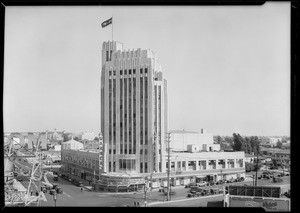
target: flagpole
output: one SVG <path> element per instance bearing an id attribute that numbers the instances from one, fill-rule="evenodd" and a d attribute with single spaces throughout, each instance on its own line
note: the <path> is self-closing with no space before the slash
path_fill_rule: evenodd
<path id="1" fill-rule="evenodd" d="M 113 19 L 113 14 L 112 17 L 112 43 L 113 41 L 113 24 L 114 20 Z"/>

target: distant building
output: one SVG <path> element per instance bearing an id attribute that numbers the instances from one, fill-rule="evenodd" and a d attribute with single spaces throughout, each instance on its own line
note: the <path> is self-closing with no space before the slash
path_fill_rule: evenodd
<path id="1" fill-rule="evenodd" d="M 219 151 L 220 149 L 220 145 L 218 144 L 214 144 L 213 138 L 213 134 L 208 133 L 207 134 L 205 129 L 201 129 L 200 133 L 192 131 L 178 130 L 174 130 L 170 131 L 170 148 L 174 150 L 182 151 L 186 151 L 188 147 L 192 147 L 189 145 L 193 145 L 198 147 L 199 151 L 201 150 L 206 151 Z"/>
<path id="2" fill-rule="evenodd" d="M 93 132 L 83 132 L 81 137 L 83 137 L 80 139 L 84 140 L 88 140 L 91 141 L 95 139 L 96 137 L 100 137 L 99 136 L 97 133 Z"/>
<path id="3" fill-rule="evenodd" d="M 254 163 L 254 159 L 257 157 L 251 154 L 245 153 L 245 162 L 250 163 Z"/>
<path id="4" fill-rule="evenodd" d="M 83 149 L 84 147 L 82 143 L 74 140 L 72 140 L 74 139 L 70 140 L 66 142 L 62 142 L 61 147 L 62 150 L 67 149 L 72 149 L 76 150 Z"/>
<path id="5" fill-rule="evenodd" d="M 290 150 L 286 149 L 288 150 L 277 150 L 272 153 L 272 159 L 276 160 L 277 165 L 280 166 L 290 166 Z"/>

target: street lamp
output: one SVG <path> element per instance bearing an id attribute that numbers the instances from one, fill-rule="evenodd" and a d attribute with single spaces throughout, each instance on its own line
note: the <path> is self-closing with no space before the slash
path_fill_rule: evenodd
<path id="1" fill-rule="evenodd" d="M 221 174 L 221 180 L 223 181 L 222 169 L 220 170 Z"/>

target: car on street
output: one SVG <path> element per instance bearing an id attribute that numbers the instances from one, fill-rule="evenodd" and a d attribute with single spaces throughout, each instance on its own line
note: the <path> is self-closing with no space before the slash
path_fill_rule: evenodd
<path id="1" fill-rule="evenodd" d="M 58 186 L 57 184 L 52 184 L 52 189 L 56 189 Z"/>
<path id="2" fill-rule="evenodd" d="M 203 190 L 203 188 L 199 187 L 191 187 L 190 189 L 190 193 L 193 192 L 202 192 Z"/>
<path id="3" fill-rule="evenodd" d="M 191 182 L 192 183 L 188 183 L 186 186 L 185 184 L 185 188 L 197 187 L 198 186 L 197 183 Z"/>
<path id="4" fill-rule="evenodd" d="M 225 181 L 223 180 L 218 180 L 216 183 L 216 185 L 221 185 L 225 183 Z"/>
<path id="5" fill-rule="evenodd" d="M 79 187 L 83 187 L 83 183 L 79 181 L 77 185 Z"/>
<path id="6" fill-rule="evenodd" d="M 54 175 L 53 177 L 53 181 L 58 181 L 58 175 Z"/>
<path id="7" fill-rule="evenodd" d="M 23 179 L 20 175 L 18 178 L 17 176 L 17 180 L 20 182 L 24 180 Z"/>
<path id="8" fill-rule="evenodd" d="M 201 187 L 208 186 L 209 186 L 209 183 L 205 181 L 199 181 L 201 182 L 197 183 L 197 186 Z"/>
<path id="9" fill-rule="evenodd" d="M 170 190 L 169 194 L 171 195 L 175 195 L 177 193 L 173 190 Z M 166 192 L 168 191 L 164 192 L 164 195 L 167 195 L 168 192 Z"/>
<path id="10" fill-rule="evenodd" d="M 61 187 L 56 187 L 56 191 L 58 195 L 59 194 L 63 193 L 63 191 Z"/>
<path id="11" fill-rule="evenodd" d="M 54 189 L 52 189 L 49 191 L 50 195 L 54 195 L 56 192 L 56 190 Z"/>

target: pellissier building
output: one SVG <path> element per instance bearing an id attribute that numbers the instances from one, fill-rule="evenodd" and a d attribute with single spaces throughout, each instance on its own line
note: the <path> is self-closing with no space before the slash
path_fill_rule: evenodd
<path id="1" fill-rule="evenodd" d="M 165 161 L 164 157 L 165 153 L 165 135 L 167 127 L 167 89 L 167 83 L 163 76 L 160 65 L 157 60 L 154 53 L 150 50 L 123 50 L 122 43 L 115 42 L 104 42 L 102 48 L 101 98 L 101 128 L 105 145 L 106 158 L 103 163 L 104 172 L 140 173 L 165 172 Z"/>
<path id="2" fill-rule="evenodd" d="M 170 184 L 175 185 L 184 185 L 190 182 L 194 182 L 245 177 L 245 152 L 223 152 L 218 145 L 213 143 L 213 136 L 201 130 L 201 133 L 186 131 L 168 131 L 167 81 L 164 79 L 162 70 L 154 52 L 150 50 L 143 50 L 139 48 L 134 50 L 124 50 L 122 43 L 115 41 L 103 42 L 102 49 L 101 90 L 101 132 L 103 136 L 103 145 L 99 153 L 99 158 L 93 158 L 95 162 L 90 164 L 82 164 L 82 162 L 89 162 L 89 155 L 95 154 L 91 152 L 86 152 L 82 160 L 77 162 L 77 154 L 83 153 L 82 150 L 73 151 L 69 153 L 65 148 L 61 151 L 68 153 L 68 157 L 62 157 L 63 168 L 67 168 L 74 173 L 81 174 L 81 178 L 93 174 L 94 178 L 93 185 L 96 190 L 119 192 L 124 192 L 142 189 L 145 185 L 152 188 L 167 186 L 168 155 L 167 150 L 167 133 L 169 133 L 170 143 Z M 86 165 L 90 168 L 80 168 Z"/>

